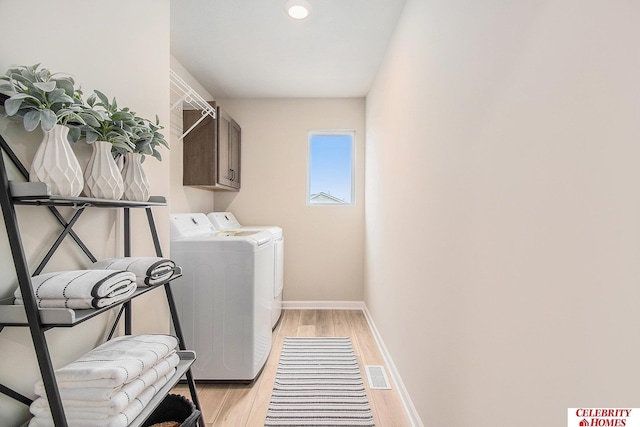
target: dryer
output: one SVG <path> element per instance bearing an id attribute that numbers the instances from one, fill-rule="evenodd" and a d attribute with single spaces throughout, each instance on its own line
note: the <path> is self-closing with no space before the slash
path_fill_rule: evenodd
<path id="1" fill-rule="evenodd" d="M 273 293 L 271 323 L 272 328 L 276 328 L 275 327 L 282 314 L 282 298 L 284 283 L 284 240 L 282 227 L 277 226 L 242 226 L 231 212 L 210 212 L 207 216 L 216 230 L 223 231 L 267 231 L 271 233 L 274 239 L 273 256 L 274 269 L 273 284 Z"/>
<path id="2" fill-rule="evenodd" d="M 273 235 L 265 230 L 234 232 L 216 231 L 204 213 L 170 214 L 171 232 L 171 258 L 182 267 L 183 276 L 170 283 L 186 344 L 195 350 L 197 358 L 191 369 L 195 380 L 252 382 L 258 376 L 264 366 L 271 348 L 271 322 L 273 262 Z"/>

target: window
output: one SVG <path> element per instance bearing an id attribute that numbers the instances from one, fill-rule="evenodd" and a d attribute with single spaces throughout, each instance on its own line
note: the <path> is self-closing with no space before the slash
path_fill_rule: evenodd
<path id="1" fill-rule="evenodd" d="M 355 131 L 312 131 L 309 135 L 308 180 L 307 205 L 352 205 L 354 201 L 354 181 L 353 177 L 354 151 L 353 142 Z"/>

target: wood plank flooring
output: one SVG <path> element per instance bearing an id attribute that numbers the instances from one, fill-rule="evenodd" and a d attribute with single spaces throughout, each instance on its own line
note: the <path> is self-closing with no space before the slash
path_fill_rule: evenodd
<path id="1" fill-rule="evenodd" d="M 391 390 L 370 390 L 363 365 L 384 365 L 384 361 L 363 313 L 358 310 L 284 310 L 282 318 L 273 333 L 273 345 L 265 369 L 252 386 L 197 383 L 198 395 L 207 427 L 260 427 L 264 425 L 284 337 L 289 336 L 327 337 L 336 336 L 350 336 L 352 341 L 368 396 L 375 422 L 377 427 L 410 427 L 411 424 L 393 384 Z M 189 398 L 190 394 L 186 385 L 177 385 L 171 393 L 181 394 Z"/>

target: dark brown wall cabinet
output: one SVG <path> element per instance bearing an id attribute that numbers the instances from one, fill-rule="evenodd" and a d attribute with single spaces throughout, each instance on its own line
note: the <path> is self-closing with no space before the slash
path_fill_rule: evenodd
<path id="1" fill-rule="evenodd" d="M 241 143 L 241 128 L 237 122 L 218 106 L 216 110 L 216 120 L 209 116 L 204 119 L 184 137 L 183 150 L 183 185 L 218 190 L 239 191 L 241 183 L 241 165 L 240 161 Z M 183 110 L 183 129 L 188 129 L 202 117 L 201 110 Z M 212 106 L 216 107 L 215 102 L 209 102 Z"/>

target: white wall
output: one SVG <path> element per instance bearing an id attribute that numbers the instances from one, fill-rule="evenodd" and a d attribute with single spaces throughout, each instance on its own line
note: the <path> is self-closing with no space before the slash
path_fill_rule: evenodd
<path id="1" fill-rule="evenodd" d="M 280 225 L 283 229 L 285 240 L 285 284 L 283 299 L 287 301 L 361 301 L 363 285 L 364 181 L 364 99 L 221 99 L 217 102 L 242 126 L 242 146 L 241 159 L 242 189 L 235 193 L 217 192 L 215 196 L 215 210 L 233 212 L 242 225 Z M 346 129 L 355 130 L 356 166 L 356 203 L 352 206 L 306 206 L 308 131 Z"/>
<path id="2" fill-rule="evenodd" d="M 408 0 L 385 60 L 367 100 L 366 247 L 365 301 L 426 426 L 566 426 L 567 407 L 636 407 L 640 374 L 640 346 L 636 337 L 639 323 L 640 277 L 640 167 L 640 97 L 639 2 L 627 1 L 566 0 L 534 1 Z"/>
<path id="3" fill-rule="evenodd" d="M 28 4 L 16 1 L 3 1 L 0 5 L 0 22 L 6 41 L 0 45 L 0 69 L 3 74 L 11 64 L 31 65 L 39 62 L 52 70 L 73 74 L 87 96 L 95 88 L 117 98 L 119 104 L 128 106 L 144 117 L 154 118 L 157 113 L 169 134 L 169 0 L 112 1 L 107 3 L 87 2 L 80 0 L 58 0 L 54 6 L 47 0 L 34 0 Z M 40 377 L 27 328 L 5 328 L 0 334 L 0 382 L 32 397 L 33 384 Z M 121 254 L 121 220 L 115 210 L 91 210 L 84 213 L 75 229 L 97 258 Z M 101 339 L 109 315 L 104 315 L 70 329 L 58 329 L 47 332 L 54 365 L 61 366 L 88 350 Z M 59 227 L 45 208 L 19 208 L 18 216 L 28 259 L 34 267 L 57 236 Z M 134 301 L 134 332 L 168 332 L 168 311 L 163 292 L 160 288 Z M 0 131 L 28 166 L 41 136 L 37 131 L 29 134 L 20 129 L 19 125 L 2 122 Z M 143 164 L 154 194 L 168 196 L 170 151 L 162 150 L 163 163 L 149 157 Z M 17 284 L 3 224 L 0 228 L 0 266 L 3 273 L 0 283 L 0 296 L 6 304 Z M 45 271 L 86 267 L 88 261 L 73 243 L 65 242 Z M 132 250 L 134 255 L 154 254 L 143 210 L 132 212 L 133 229 Z M 0 426 L 18 426 L 28 414 L 25 406 L 0 395 Z M 168 252 L 168 207 L 153 209 L 163 249 Z M 83 166 L 91 149 L 81 143 L 74 148 Z M 26 30 L 25 20 L 35 24 Z"/>

